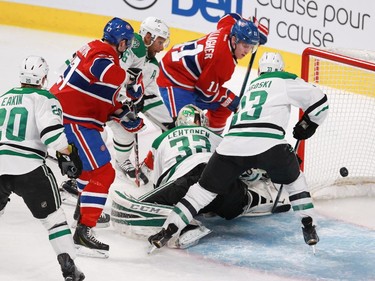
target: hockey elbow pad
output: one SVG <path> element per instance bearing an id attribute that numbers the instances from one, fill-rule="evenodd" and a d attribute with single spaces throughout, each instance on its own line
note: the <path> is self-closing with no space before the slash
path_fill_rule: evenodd
<path id="1" fill-rule="evenodd" d="M 304 140 L 310 138 L 315 132 L 318 126 L 319 125 L 311 121 L 307 114 L 304 114 L 301 119 L 295 126 L 293 129 L 293 137 L 298 140 Z"/>

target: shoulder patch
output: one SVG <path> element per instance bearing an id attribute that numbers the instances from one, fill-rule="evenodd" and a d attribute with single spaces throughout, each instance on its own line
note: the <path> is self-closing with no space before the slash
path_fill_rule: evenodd
<path id="1" fill-rule="evenodd" d="M 146 47 L 141 36 L 137 33 L 134 33 L 134 39 L 132 47 L 132 51 L 136 56 L 140 58 L 141 57 L 145 57 L 146 55 Z"/>

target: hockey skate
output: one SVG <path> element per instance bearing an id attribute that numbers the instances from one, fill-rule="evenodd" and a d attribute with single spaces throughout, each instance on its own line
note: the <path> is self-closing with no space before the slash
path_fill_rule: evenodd
<path id="1" fill-rule="evenodd" d="M 161 248 L 166 245 L 173 235 L 174 234 L 178 231 L 178 227 L 174 224 L 172 223 L 168 225 L 167 229 L 163 228 L 162 229 L 161 231 L 149 237 L 148 240 L 151 245 L 151 247 L 148 252 L 149 254 L 153 252 L 156 248 Z"/>
<path id="2" fill-rule="evenodd" d="M 85 256 L 103 258 L 108 258 L 109 245 L 108 245 L 97 240 L 93 232 L 91 227 L 86 226 L 82 224 L 78 224 L 75 231 L 73 238 L 75 244 L 78 249 L 78 255 Z"/>
<path id="3" fill-rule="evenodd" d="M 316 226 L 312 224 L 313 222 L 312 218 L 308 216 L 309 217 L 303 217 L 301 221 L 303 225 L 302 230 L 305 242 L 307 245 L 312 246 L 316 245 L 319 241 L 319 238 L 316 231 L 315 227 Z"/>
<path id="4" fill-rule="evenodd" d="M 78 189 L 77 188 L 77 184 L 75 179 L 69 179 L 71 180 L 63 181 L 59 189 L 62 201 L 62 203 L 66 204 L 67 205 L 74 206 L 76 205 L 76 201 L 79 195 Z"/>
<path id="5" fill-rule="evenodd" d="M 177 240 L 173 241 L 172 242 L 172 238 L 168 243 L 168 247 L 173 248 L 185 249 L 196 245 L 199 243 L 200 239 L 211 233 L 211 230 L 207 228 L 200 222 L 194 219 L 193 219 L 181 232 Z"/>
<path id="6" fill-rule="evenodd" d="M 57 256 L 58 261 L 61 267 L 61 268 L 63 275 L 65 281 L 81 281 L 85 279 L 85 275 L 77 268 L 74 262 L 71 258 L 68 253 L 62 253 Z"/>
<path id="7" fill-rule="evenodd" d="M 118 167 L 125 175 L 128 179 L 134 182 L 136 179 L 136 172 L 135 168 L 129 159 L 128 159 L 121 163 L 120 163 L 116 161 L 116 163 Z M 149 181 L 148 177 L 143 173 L 142 169 L 139 169 L 139 178 L 144 186 L 145 185 L 149 182 Z"/>

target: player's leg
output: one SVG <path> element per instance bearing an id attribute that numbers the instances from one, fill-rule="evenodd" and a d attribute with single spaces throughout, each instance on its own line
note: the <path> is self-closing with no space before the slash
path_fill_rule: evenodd
<path id="1" fill-rule="evenodd" d="M 21 196 L 34 217 L 40 220 L 43 225 L 47 230 L 49 234 L 49 241 L 56 254 L 62 270 L 63 276 L 66 278 L 70 277 L 74 280 L 84 280 L 84 274 L 78 270 L 73 261 L 76 256 L 76 250 L 74 246 L 71 232 L 66 220 L 65 214 L 61 207 L 61 200 L 56 180 L 51 170 L 45 165 L 44 165 L 29 173 L 21 176 L 14 177 L 14 191 L 17 195 Z"/>
<path id="2" fill-rule="evenodd" d="M 12 176 L 8 175 L 1 175 L 0 178 L 0 216 L 4 214 L 5 208 L 5 207 L 10 200 L 9 197 L 10 196 L 12 192 L 12 188 L 10 183 L 9 181 Z"/>
<path id="3" fill-rule="evenodd" d="M 112 131 L 113 135 L 113 143 L 115 151 L 115 158 L 117 169 L 121 171 L 128 179 L 134 182 L 136 178 L 136 170 L 130 159 L 130 156 L 134 146 L 135 137 L 133 133 L 127 132 L 118 122 L 110 121 L 106 123 Z M 139 169 L 140 175 L 140 179 L 143 184 L 147 184 L 149 180 L 145 174 Z"/>
<path id="4" fill-rule="evenodd" d="M 165 105 L 168 110 L 171 117 L 173 118 L 177 118 L 178 113 L 182 107 L 183 107 L 188 104 L 195 104 L 195 95 L 194 91 L 188 91 L 181 88 L 175 87 L 169 87 L 165 88 L 161 87 L 159 89 L 160 93 Z"/>
<path id="5" fill-rule="evenodd" d="M 266 170 L 272 181 L 276 183 L 283 184 L 289 195 L 289 200 L 295 213 L 300 216 L 303 227 L 303 232 L 306 244 L 315 245 L 319 240 L 313 221 L 315 214 L 314 206 L 304 174 L 300 170 L 298 161 L 292 147 L 288 144 L 284 144 L 282 145 L 277 145 L 259 156 L 262 162 L 260 168 Z"/>
<path id="6" fill-rule="evenodd" d="M 245 169 L 238 164 L 237 157 L 232 157 L 220 155 L 215 152 L 209 161 L 201 176 L 199 182 L 191 186 L 185 196 L 176 205 L 164 224 L 162 231 L 154 235 L 149 237 L 149 242 L 159 248 L 163 246 L 173 237 L 178 236 L 181 230 L 186 227 L 193 218 L 198 212 L 200 210 L 214 200 L 217 194 L 224 194 L 229 192 L 228 189 L 231 185 Z"/>
<path id="7" fill-rule="evenodd" d="M 99 254 L 102 257 L 107 257 L 107 253 L 109 246 L 97 240 L 92 232 L 92 228 L 96 226 L 97 221 L 101 214 L 105 205 L 108 195 L 109 186 L 113 183 L 115 176 L 115 172 L 110 162 L 111 158 L 110 154 L 101 136 L 99 131 L 86 128 L 76 125 L 66 125 L 65 127 L 68 140 L 75 143 L 79 151 L 79 154 L 83 164 L 83 171 L 81 175 L 77 180 L 78 188 L 83 191 L 80 195 L 80 216 L 74 236 L 73 236 L 75 244 L 95 251 L 82 252 L 83 255 Z"/>
<path id="8" fill-rule="evenodd" d="M 227 108 L 221 106 L 214 110 L 208 110 L 206 115 L 207 115 L 209 122 L 209 129 L 210 129 L 218 134 L 222 134 L 225 128 L 227 121 L 227 119 L 231 116 L 232 112 Z"/>

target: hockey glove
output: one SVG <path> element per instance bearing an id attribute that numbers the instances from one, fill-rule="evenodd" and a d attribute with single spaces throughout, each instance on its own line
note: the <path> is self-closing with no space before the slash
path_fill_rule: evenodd
<path id="1" fill-rule="evenodd" d="M 319 125 L 313 122 L 312 122 L 308 116 L 309 115 L 304 114 L 301 119 L 295 126 L 293 130 L 293 137 L 298 140 L 304 140 L 310 138 L 315 132 L 318 126 Z"/>
<path id="2" fill-rule="evenodd" d="M 128 83 L 126 87 L 126 96 L 132 100 L 137 100 L 142 97 L 143 93 L 144 93 L 143 78 L 142 69 L 138 68 L 129 68 L 127 71 L 127 75 L 129 75 L 129 78 Z"/>
<path id="3" fill-rule="evenodd" d="M 226 89 L 226 93 L 224 97 L 222 99 L 221 97 L 220 104 L 221 106 L 226 107 L 233 112 L 235 112 L 237 109 L 240 100 L 238 96 L 237 96 L 232 92 L 228 89 Z"/>
<path id="4" fill-rule="evenodd" d="M 111 119 L 115 121 L 121 125 L 125 130 L 132 133 L 136 133 L 141 131 L 145 129 L 146 127 L 142 118 L 141 118 L 132 110 L 130 105 L 128 103 L 124 103 L 126 104 L 123 104 L 122 109 L 123 110 L 121 114 L 115 116 L 111 116 Z"/>
<path id="5" fill-rule="evenodd" d="M 260 38 L 259 44 L 261 45 L 265 45 L 267 43 L 268 37 L 269 32 L 268 27 L 267 27 L 260 23 L 259 22 L 256 18 L 257 17 L 253 17 L 252 20 L 254 24 L 258 29 Z"/>
<path id="6" fill-rule="evenodd" d="M 68 148 L 71 153 L 68 155 L 61 153 L 57 151 L 56 153 L 56 157 L 58 161 L 58 165 L 61 171 L 61 175 L 66 175 L 70 178 L 78 178 L 80 175 L 82 171 L 82 164 L 81 159 L 80 159 L 78 154 L 78 150 L 74 144 L 69 144 Z"/>
<path id="7" fill-rule="evenodd" d="M 136 119 L 127 121 L 121 121 L 120 123 L 126 131 L 130 132 L 131 133 L 137 133 L 142 131 L 145 129 L 145 125 L 143 119 L 137 116 Z"/>

